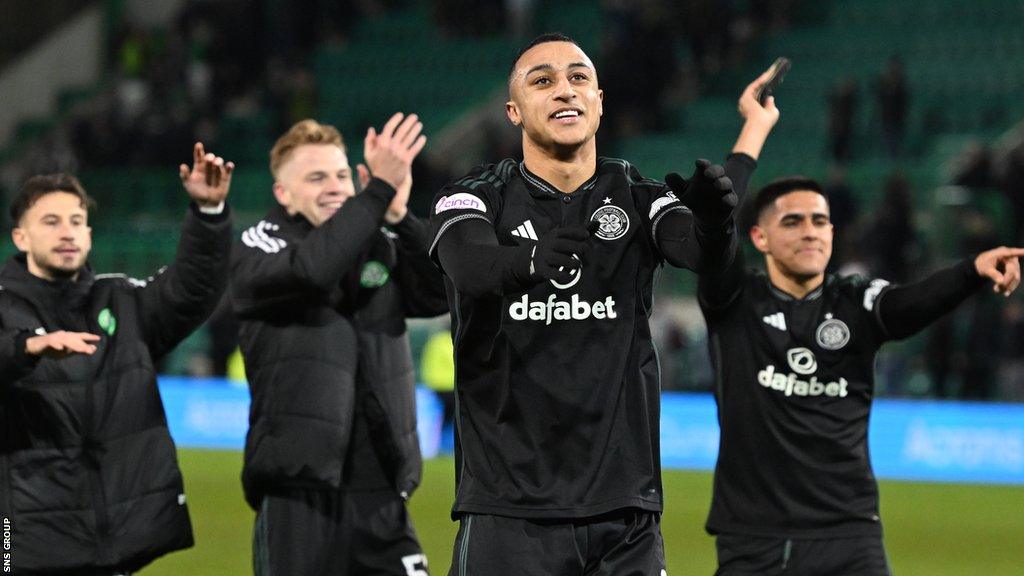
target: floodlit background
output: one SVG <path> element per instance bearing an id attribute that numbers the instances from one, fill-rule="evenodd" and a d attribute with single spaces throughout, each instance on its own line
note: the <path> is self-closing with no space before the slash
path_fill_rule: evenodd
<path id="1" fill-rule="evenodd" d="M 230 198 L 239 231 L 259 219 L 273 201 L 267 159 L 273 142 L 291 123 L 309 116 L 337 126 L 346 138 L 352 162 L 360 160 L 362 134 L 397 110 L 420 114 L 430 141 L 414 168 L 413 211 L 424 216 L 438 187 L 477 164 L 519 155 L 519 134 L 504 121 L 505 77 L 519 46 L 540 32 L 560 31 L 575 37 L 597 64 L 606 109 L 598 139 L 600 154 L 628 159 L 646 176 L 660 178 L 670 170 L 689 172 L 696 157 L 724 158 L 741 126 L 735 104 L 741 89 L 778 56 L 790 57 L 794 66 L 776 96 L 782 117 L 762 155 L 752 190 L 780 175 L 802 173 L 826 182 L 838 234 L 834 270 L 906 282 L 987 247 L 1024 243 L 1024 1 L 1014 0 L 627 0 L 541 2 L 533 0 L 0 0 L 0 191 L 6 202 L 31 173 L 75 172 L 100 205 L 91 217 L 95 237 L 92 261 L 95 270 L 147 276 L 172 258 L 186 199 L 175 174 L 196 140 L 238 165 Z M 1024 562 L 1024 296 L 1003 299 L 984 291 L 924 333 L 885 349 L 877 363 L 879 403 L 872 421 L 871 449 L 882 484 L 882 511 L 892 563 L 898 575 L 1020 574 Z M 242 501 L 239 478 L 247 399 L 230 313 L 225 307 L 166 359 L 161 372 L 190 380 L 163 379 L 162 388 L 185 473 L 198 545 L 155 562 L 144 574 L 225 575 L 249 572 L 252 513 Z M 717 441 L 704 327 L 692 296 L 694 276 L 668 269 L 661 278 L 653 324 L 662 359 L 667 506 L 663 521 L 670 574 L 710 574 L 714 569 L 713 539 L 702 532 Z M 449 430 L 442 431 L 438 404 L 426 385 L 421 392 L 421 433 L 432 459 L 411 508 L 434 574 L 446 573 L 456 526 L 447 516 L 454 489 Z M 410 334 L 418 359 L 429 340 L 448 328 L 444 319 L 412 323 Z M 14 252 L 8 237 L 0 243 L 4 257 Z"/>

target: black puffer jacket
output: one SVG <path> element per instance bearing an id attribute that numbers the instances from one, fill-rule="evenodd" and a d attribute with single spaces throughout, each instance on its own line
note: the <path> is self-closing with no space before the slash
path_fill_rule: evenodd
<path id="1" fill-rule="evenodd" d="M 184 223 L 175 262 L 154 278 L 142 282 L 119 275 L 95 275 L 84 269 L 77 281 L 45 281 L 27 272 L 24 254 L 9 259 L 0 274 L 0 436 L 0 516 L 9 517 L 13 573 L 104 568 L 135 571 L 164 553 L 192 546 L 193 540 L 181 476 L 157 386 L 154 363 L 205 320 L 226 286 L 231 231 L 228 215 L 199 216 L 193 207 Z M 24 353 L 26 337 L 51 331 L 86 331 L 102 336 L 94 355 L 76 355 L 61 359 L 30 357 Z"/>
<path id="2" fill-rule="evenodd" d="M 342 490 L 346 485 L 346 460 L 359 467 L 361 460 L 348 458 L 356 413 L 366 421 L 373 444 L 372 450 L 396 492 L 408 498 L 420 481 L 422 463 L 416 433 L 414 375 L 405 323 L 406 316 L 435 316 L 448 311 L 442 280 L 426 254 L 428 235 L 426 223 L 409 214 L 397 227 L 382 228 L 383 216 L 395 190 L 375 178 L 364 192 L 348 200 L 335 215 L 316 229 L 301 215 L 289 216 L 281 206 L 274 207 L 262 221 L 243 232 L 232 257 L 231 291 L 233 306 L 240 322 L 240 341 L 252 398 L 242 481 L 248 502 L 256 509 L 267 491 L 293 488 Z"/>

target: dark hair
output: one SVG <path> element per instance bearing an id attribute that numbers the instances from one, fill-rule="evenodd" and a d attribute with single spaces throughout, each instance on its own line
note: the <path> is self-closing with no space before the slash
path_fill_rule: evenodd
<path id="1" fill-rule="evenodd" d="M 761 188 L 758 192 L 751 206 L 751 210 L 748 214 L 748 228 L 755 225 L 765 211 L 772 207 L 775 201 L 780 197 L 796 191 L 809 191 L 817 193 L 825 198 L 828 203 L 828 199 L 821 186 L 816 180 L 803 176 L 787 176 L 773 181 Z"/>
<path id="2" fill-rule="evenodd" d="M 54 173 L 33 176 L 26 181 L 18 194 L 12 201 L 9 211 L 13 224 L 17 227 L 23 216 L 36 202 L 42 196 L 56 192 L 63 192 L 73 194 L 79 198 L 83 207 L 88 211 L 95 207 L 95 202 L 86 192 L 77 178 L 65 173 Z"/>
<path id="3" fill-rule="evenodd" d="M 567 42 L 579 47 L 579 44 L 572 38 L 564 34 L 555 32 L 542 34 L 535 38 L 521 49 L 511 63 L 508 77 L 510 82 L 515 72 L 515 68 L 518 61 L 522 56 L 526 52 L 537 45 L 550 42 Z"/>

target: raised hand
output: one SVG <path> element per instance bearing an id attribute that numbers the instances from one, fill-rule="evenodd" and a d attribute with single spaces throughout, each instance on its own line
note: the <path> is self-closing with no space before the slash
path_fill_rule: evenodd
<path id="1" fill-rule="evenodd" d="M 54 358 L 63 358 L 75 354 L 81 354 L 92 355 L 98 348 L 92 343 L 97 342 L 102 338 L 98 335 L 81 332 L 58 331 L 43 335 L 30 337 L 25 342 L 26 353 L 33 356 L 42 356 Z"/>
<path id="2" fill-rule="evenodd" d="M 738 101 L 738 110 L 741 116 L 748 122 L 756 122 L 771 128 L 776 124 L 780 116 L 780 112 L 776 106 L 774 96 L 769 96 L 764 106 L 759 103 L 756 97 L 759 88 L 767 82 L 771 75 L 771 67 L 745 88 Z"/>
<path id="3" fill-rule="evenodd" d="M 234 163 L 230 162 L 225 163 L 224 159 L 213 154 L 205 152 L 202 142 L 198 142 L 194 145 L 193 156 L 193 165 L 191 169 L 185 164 L 179 165 L 179 173 L 182 183 L 192 200 L 201 207 L 217 207 L 224 201 L 229 191 L 232 173 L 235 167 Z"/>
<path id="4" fill-rule="evenodd" d="M 1018 258 L 1024 255 L 1024 248 L 999 247 L 982 253 L 977 256 L 974 263 L 977 271 L 980 276 L 990 279 L 993 283 L 993 291 L 1008 296 L 1015 290 L 1020 283 L 1021 275 L 1020 266 Z"/>
<path id="5" fill-rule="evenodd" d="M 387 122 L 379 133 L 372 127 L 368 129 L 364 142 L 364 156 L 369 173 L 386 182 L 396 189 L 397 193 L 388 211 L 392 216 L 400 212 L 403 217 L 411 188 L 411 165 L 413 160 L 425 146 L 426 136 L 421 134 L 423 126 L 416 115 L 412 114 L 407 117 L 400 113 L 395 113 Z M 357 168 L 363 178 L 363 170 Z"/>
<path id="6" fill-rule="evenodd" d="M 407 213 L 407 203 L 410 196 L 413 182 L 410 165 L 407 176 L 403 182 L 396 190 L 396 194 L 389 205 L 385 217 L 385 221 L 389 224 L 393 225 L 399 223 L 404 218 Z M 357 170 L 361 189 L 365 189 L 373 175 L 364 164 L 357 164 Z"/>
<path id="7" fill-rule="evenodd" d="M 733 188 L 732 183 L 722 167 L 704 159 L 700 159 L 695 162 L 696 167 L 693 176 L 688 181 L 675 172 L 665 176 L 666 183 L 675 193 L 679 200 L 691 210 L 698 225 L 705 229 L 713 229 L 721 227 L 731 218 L 739 200 Z"/>
<path id="8" fill-rule="evenodd" d="M 738 111 L 744 119 L 744 123 L 736 142 L 733 147 L 732 152 L 745 154 L 756 160 L 759 156 L 768 136 L 780 117 L 780 113 L 775 104 L 774 96 L 769 96 L 764 107 L 758 102 L 756 95 L 758 89 L 767 82 L 771 75 L 770 68 L 745 88 L 738 101 Z"/>

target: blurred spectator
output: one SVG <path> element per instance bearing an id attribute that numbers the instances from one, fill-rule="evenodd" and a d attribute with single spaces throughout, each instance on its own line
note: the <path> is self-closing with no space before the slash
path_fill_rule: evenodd
<path id="1" fill-rule="evenodd" d="M 870 275 L 886 279 L 892 282 L 902 282 L 915 277 L 916 264 L 920 262 L 921 246 L 915 226 L 911 192 L 908 180 L 899 172 L 890 175 L 885 185 L 884 197 L 877 211 L 866 225 L 863 236 Z M 996 244 L 985 244 L 986 249 Z"/>
<path id="2" fill-rule="evenodd" d="M 716 0 L 686 0 L 675 5 L 680 24 L 685 32 L 684 37 L 689 39 L 689 47 L 702 77 L 721 69 L 731 46 L 730 24 L 735 16 L 731 2 Z"/>
<path id="3" fill-rule="evenodd" d="M 907 80 L 901 60 L 894 56 L 889 59 L 885 69 L 876 82 L 875 88 L 881 119 L 883 136 L 887 152 L 893 158 L 900 156 L 903 150 L 909 99 Z"/>
<path id="4" fill-rule="evenodd" d="M 802 0 L 748 0 L 748 4 L 752 17 L 759 27 L 767 31 L 775 31 L 789 27 L 794 10 Z"/>
<path id="5" fill-rule="evenodd" d="M 835 84 L 827 96 L 829 119 L 829 145 L 832 158 L 842 163 L 851 157 L 851 150 L 854 122 L 859 99 L 857 83 L 851 79 L 846 79 Z"/>
<path id="6" fill-rule="evenodd" d="M 952 396 L 952 384 L 955 379 L 953 375 L 957 345 L 955 341 L 955 317 L 959 317 L 962 312 L 958 311 L 941 319 L 932 325 L 927 331 L 927 340 L 924 353 L 926 370 L 932 383 L 932 395 L 939 398 L 948 398 Z"/>
<path id="7" fill-rule="evenodd" d="M 1000 388 L 998 396 L 1000 400 L 1009 401 L 1024 401 L 1024 303 L 1018 298 L 1006 303 L 1002 310 L 1003 331 L 1001 331 L 1000 344 L 1001 354 L 999 376 Z"/>
<path id="8" fill-rule="evenodd" d="M 1003 298 L 988 290 L 981 290 L 952 314 L 942 320 L 931 329 L 926 352 L 927 366 L 935 394 L 940 397 L 956 397 L 964 399 L 991 399 L 996 391 L 994 384 L 997 375 L 1002 348 L 1003 330 L 999 327 L 1003 316 L 1001 309 Z M 971 207 L 960 207 L 957 220 L 961 228 L 950 232 L 960 234 L 960 253 L 966 256 L 974 255 L 999 244 L 992 221 L 980 211 Z"/>
<path id="9" fill-rule="evenodd" d="M 505 0 L 505 9 L 508 28 L 512 36 L 517 39 L 524 40 L 534 35 L 536 0 Z"/>
<path id="10" fill-rule="evenodd" d="M 277 131 L 283 131 L 300 120 L 317 116 L 317 87 L 316 78 L 307 67 L 288 65 L 282 58 L 272 58 L 267 65 L 267 95 L 271 109 L 276 111 L 278 117 L 276 123 Z"/>
<path id="11" fill-rule="evenodd" d="M 442 402 L 444 409 L 443 426 L 446 427 L 454 424 L 455 405 L 454 382 L 455 378 L 454 367 L 454 351 L 450 330 L 446 329 L 434 333 L 428 340 L 424 346 L 420 360 L 420 372 L 423 383 L 436 393 Z"/>
<path id="12" fill-rule="evenodd" d="M 676 76 L 679 69 L 675 53 L 676 31 L 672 25 L 669 10 L 659 2 L 649 1 L 640 3 L 605 2 L 607 31 L 602 39 L 601 60 L 597 65 L 606 99 L 616 105 L 605 108 L 601 147 L 614 148 L 617 139 L 648 131 L 657 131 L 665 127 L 664 95 Z"/>
<path id="13" fill-rule="evenodd" d="M 265 56 L 282 58 L 290 62 L 296 62 L 317 45 L 326 42 L 337 44 L 347 42 L 353 25 L 363 15 L 380 11 L 383 3 L 370 0 L 262 0 L 263 10 L 248 10 L 265 15 L 265 36 L 268 42 L 268 52 Z"/>
<path id="14" fill-rule="evenodd" d="M 851 228 L 857 217 L 857 205 L 852 191 L 847 183 L 845 170 L 840 164 L 834 164 L 829 167 L 828 178 L 825 185 L 825 193 L 828 199 L 830 211 L 830 218 L 837 234 L 838 241 L 834 243 L 833 254 L 828 266 L 828 272 L 835 272 L 847 262 L 849 255 L 849 245 L 855 240 Z M 843 240 L 849 237 L 849 241 Z"/>
<path id="15" fill-rule="evenodd" d="M 504 30 L 506 12 L 503 0 L 434 0 L 432 10 L 434 21 L 442 34 L 454 37 L 471 37 L 492 34 Z"/>
<path id="16" fill-rule="evenodd" d="M 208 320 L 206 326 L 209 338 L 209 348 L 212 374 L 215 376 L 224 377 L 228 375 L 228 366 L 230 357 L 238 348 L 238 322 L 231 308 L 229 295 L 225 294 Z"/>
<path id="17" fill-rule="evenodd" d="M 959 397 L 963 399 L 990 399 L 994 392 L 994 385 L 999 359 L 1002 334 L 1000 323 L 1002 316 L 1001 306 L 1003 298 L 989 290 L 980 290 L 967 307 L 968 317 L 968 325 L 967 336 L 963 351 L 964 357 L 962 384 Z M 994 223 L 981 211 L 969 211 L 961 221 L 964 227 L 961 254 L 974 255 L 991 247 L 999 245 L 999 240 Z"/>
<path id="18" fill-rule="evenodd" d="M 1024 241 L 1024 123 L 1022 123 L 1008 142 L 1009 146 L 998 150 L 993 160 L 993 167 L 996 187 L 1003 193 L 1010 203 L 1013 213 L 1011 235 L 1011 239 L 1015 244 Z"/>

